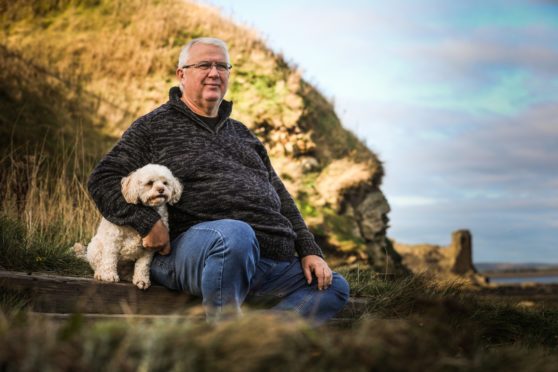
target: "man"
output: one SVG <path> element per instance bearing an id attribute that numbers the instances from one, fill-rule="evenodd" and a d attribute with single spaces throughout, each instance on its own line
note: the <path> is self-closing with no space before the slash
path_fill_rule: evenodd
<path id="1" fill-rule="evenodd" d="M 274 310 L 293 310 L 319 324 L 334 316 L 348 301 L 349 287 L 344 278 L 329 268 L 294 202 L 272 167 L 264 146 L 243 124 L 230 118 L 232 103 L 223 100 L 227 89 L 231 66 L 226 45 L 221 39 L 199 38 L 191 41 L 181 51 L 176 72 L 180 88 L 171 88 L 169 102 L 134 122 L 116 145 L 95 168 L 88 183 L 89 190 L 103 216 L 115 224 L 131 226 L 141 234 L 144 248 L 158 250 L 151 267 L 152 280 L 169 288 L 201 296 L 208 319 L 219 319 L 227 308 L 239 314 L 241 305 L 247 297 L 273 296 L 280 299 Z M 170 233 L 162 223 L 158 214 L 149 207 L 125 203 L 120 190 L 120 180 L 132 171 L 148 163 L 155 163 L 167 166 L 185 187 L 180 201 L 169 208 Z"/>

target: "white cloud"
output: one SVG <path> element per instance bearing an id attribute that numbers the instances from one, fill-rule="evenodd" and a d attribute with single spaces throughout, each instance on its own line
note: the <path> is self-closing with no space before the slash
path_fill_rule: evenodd
<path id="1" fill-rule="evenodd" d="M 427 59 L 436 63 L 441 69 L 459 76 L 464 74 L 481 77 L 485 75 L 480 69 L 484 67 L 490 67 L 496 65 L 520 68 L 534 71 L 543 76 L 554 77 L 558 69 L 558 50 L 550 49 L 547 44 L 541 44 L 528 40 L 518 45 L 508 43 L 510 35 L 503 35 L 497 40 L 485 40 L 482 35 L 473 34 L 455 38 L 426 42 L 417 40 L 415 45 L 408 45 L 400 53 L 407 58 Z M 553 33 L 557 39 L 558 33 L 553 29 Z M 521 34 L 515 36 L 521 39 Z"/>
<path id="2" fill-rule="evenodd" d="M 414 195 L 400 196 L 396 195 L 391 197 L 390 195 L 389 202 L 392 207 L 410 207 L 425 206 L 429 206 L 441 203 L 448 201 L 444 199 L 438 199 L 429 197 Z"/>

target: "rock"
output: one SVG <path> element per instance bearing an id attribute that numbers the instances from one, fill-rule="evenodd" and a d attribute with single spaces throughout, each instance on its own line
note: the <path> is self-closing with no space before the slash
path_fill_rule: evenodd
<path id="1" fill-rule="evenodd" d="M 452 233 L 452 241 L 450 245 L 446 247 L 442 247 L 438 245 L 424 244 L 409 245 L 394 242 L 394 248 L 402 258 L 402 264 L 412 272 L 415 273 L 428 272 L 442 274 L 454 274 L 462 276 L 471 277 L 475 276 L 477 271 L 472 262 L 472 236 L 469 230 L 458 230 Z"/>
<path id="2" fill-rule="evenodd" d="M 370 188 L 373 171 L 369 165 L 365 163 L 357 163 L 346 158 L 342 158 L 334 161 L 327 166 L 321 173 L 316 182 L 316 186 L 317 190 L 322 197 L 322 202 L 327 203 L 335 207 L 341 207 L 343 203 L 344 194 L 351 189 L 359 188 L 363 183 L 368 185 L 364 187 Z"/>
<path id="3" fill-rule="evenodd" d="M 452 233 L 452 243 L 450 247 L 453 260 L 452 273 L 463 275 L 471 272 L 476 272 L 472 262 L 472 237 L 470 231 L 466 230 L 459 230 Z"/>
<path id="4" fill-rule="evenodd" d="M 378 188 L 366 195 L 365 199 L 361 203 L 356 206 L 357 215 L 360 222 L 362 237 L 370 241 L 377 240 L 380 234 L 384 237 L 388 226 L 388 220 L 387 215 L 390 211 L 390 207 L 383 193 Z"/>

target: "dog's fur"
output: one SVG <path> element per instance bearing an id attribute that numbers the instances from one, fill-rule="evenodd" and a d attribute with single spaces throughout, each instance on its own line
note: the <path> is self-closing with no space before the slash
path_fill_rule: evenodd
<path id="1" fill-rule="evenodd" d="M 81 254 L 89 262 L 95 273 L 95 279 L 110 282 L 116 282 L 120 280 L 117 270 L 118 261 L 135 261 L 132 283 L 141 289 L 147 289 L 150 285 L 150 267 L 155 251 L 144 249 L 142 245 L 142 239 L 136 230 L 128 226 L 118 226 L 102 218 L 96 234 L 92 239 L 85 252 Z M 153 207 L 160 215 L 164 224 L 168 229 L 168 216 L 166 203 L 173 204 L 179 201 L 182 191 L 182 186 L 167 167 L 155 164 L 149 164 L 122 178 L 122 192 L 126 201 L 133 204 L 142 204 Z M 75 253 L 80 254 L 78 246 Z"/>

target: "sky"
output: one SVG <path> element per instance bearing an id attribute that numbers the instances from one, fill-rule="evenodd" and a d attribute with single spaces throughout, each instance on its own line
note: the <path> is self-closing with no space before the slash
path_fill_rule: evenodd
<path id="1" fill-rule="evenodd" d="M 382 188 L 391 206 L 389 236 L 402 243 L 449 244 L 452 231 L 465 228 L 472 231 L 474 262 L 533 262 L 558 263 L 558 1 L 435 1 L 318 0 L 296 1 L 205 0 L 239 23 L 257 30 L 270 47 L 300 69 L 304 77 L 335 103 L 335 108 L 344 125 L 365 142 L 384 162 L 386 173 Z"/>

